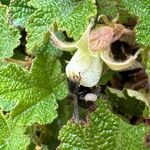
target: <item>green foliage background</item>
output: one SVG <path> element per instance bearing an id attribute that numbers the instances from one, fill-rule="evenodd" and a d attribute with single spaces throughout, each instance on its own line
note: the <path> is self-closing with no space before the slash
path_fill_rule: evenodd
<path id="1" fill-rule="evenodd" d="M 70 54 L 61 52 L 50 43 L 50 39 L 49 28 L 59 32 L 61 36 L 65 31 L 65 36 L 72 40 L 77 41 L 81 36 L 88 24 L 90 19 L 99 15 L 104 14 L 113 19 L 119 13 L 119 22 L 123 24 L 129 24 L 131 18 L 137 22 L 134 29 L 136 33 L 136 40 L 138 44 L 143 50 L 142 55 L 146 67 L 147 66 L 146 70 L 150 78 L 150 61 L 149 57 L 150 39 L 150 0 L 109 0 L 107 1 L 101 0 L 23 0 L 1 0 L 0 7 L 0 149 L 5 150 L 17 150 L 35 149 L 36 146 L 40 146 L 44 150 L 48 149 L 52 150 L 57 148 L 61 150 L 115 150 L 119 149 L 124 150 L 142 150 L 150 148 L 144 141 L 149 134 L 149 126 L 142 123 L 133 126 L 126 118 L 130 116 L 140 116 L 149 117 L 149 99 L 143 94 L 137 94 L 127 89 L 121 91 L 109 88 L 106 94 L 96 101 L 96 110 L 92 112 L 81 108 L 81 116 L 87 114 L 87 122 L 83 124 L 79 123 L 75 124 L 71 120 L 73 109 L 67 102 L 68 88 L 66 77 L 64 71 L 65 61 L 70 59 Z M 104 85 L 111 79 L 115 73 L 110 70 L 102 76 L 99 84 Z M 29 57 L 32 61 L 32 63 L 25 58 Z M 41 132 L 40 136 L 37 136 L 37 131 Z M 117 108 L 117 111 L 112 111 L 114 107 Z M 121 112 L 122 116 L 117 113 Z"/>

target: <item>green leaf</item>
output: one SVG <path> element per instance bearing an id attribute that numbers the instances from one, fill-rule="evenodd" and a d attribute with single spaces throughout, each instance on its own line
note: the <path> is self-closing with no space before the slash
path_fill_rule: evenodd
<path id="1" fill-rule="evenodd" d="M 144 45 L 144 46 L 148 46 L 150 45 L 149 40 L 150 42 L 150 20 L 149 22 L 150 18 L 150 1 L 148 0 L 121 0 L 121 3 L 123 6 L 125 8 L 132 14 L 138 17 L 139 17 L 139 22 L 137 26 L 136 27 L 136 39 L 138 43 Z"/>
<path id="2" fill-rule="evenodd" d="M 15 100 L 9 101 L 8 101 L 2 97 L 0 97 L 0 109 L 6 112 L 8 112 L 13 109 L 16 105 L 16 101 Z"/>
<path id="3" fill-rule="evenodd" d="M 60 132 L 59 138 L 61 141 L 61 143 L 59 147 L 61 150 L 75 150 L 73 149 L 80 150 L 110 150 L 114 149 L 115 150 L 130 150 L 128 149 L 135 150 L 142 150 L 146 149 L 144 146 L 144 141 L 145 133 L 148 129 L 142 125 L 135 126 L 129 125 L 129 124 L 125 122 L 117 116 L 111 113 L 108 107 L 104 101 L 100 100 L 99 99 L 98 104 L 96 111 L 91 114 L 88 118 L 88 123 L 84 124 L 86 125 L 81 125 L 80 123 L 76 124 L 69 122 L 64 126 Z"/>
<path id="4" fill-rule="evenodd" d="M 149 65 L 146 63 L 148 63 L 149 59 L 149 51 L 150 53 L 149 49 L 150 47 L 146 47 L 142 49 L 144 50 L 141 51 L 142 62 L 145 66 Z"/>
<path id="5" fill-rule="evenodd" d="M 67 86 L 66 81 L 64 77 L 64 74 L 61 73 L 61 67 L 60 62 L 55 58 L 57 57 L 52 57 L 49 52 L 45 52 L 43 53 L 39 53 L 33 62 L 33 65 L 30 72 L 27 71 L 21 67 L 14 64 L 11 64 L 0 68 L 0 96 L 2 97 L 10 103 L 13 99 L 14 100 L 18 103 L 11 113 L 11 117 L 18 122 L 25 125 L 30 125 L 36 122 L 42 124 L 50 123 L 57 117 L 57 113 L 56 110 L 58 106 L 57 105 L 57 99 L 62 99 L 67 96 L 68 91 L 67 90 Z"/>
<path id="6" fill-rule="evenodd" d="M 62 30 L 66 31 L 68 35 L 76 40 L 80 37 L 86 28 L 91 17 L 96 15 L 96 7 L 93 0 L 76 1 L 74 0 L 61 0 L 57 1 L 53 0 L 49 1 L 45 0 L 30 0 L 29 4 L 37 9 L 31 16 L 28 23 L 27 30 L 28 33 L 27 40 L 28 41 L 27 46 L 28 52 L 30 53 L 35 50 L 42 45 L 43 41 L 47 38 L 46 34 L 48 33 L 49 28 L 53 26 L 54 22 L 56 23 L 60 30 Z"/>
<path id="7" fill-rule="evenodd" d="M 117 13 L 118 13 L 117 6 L 117 2 L 114 0 L 106 0 L 108 1 L 104 0 L 97 0 L 97 7 L 98 15 L 102 15 L 102 14 L 112 17 L 116 17 Z"/>
<path id="8" fill-rule="evenodd" d="M 112 71 L 114 70 L 108 69 L 107 70 L 103 72 L 99 82 L 101 84 L 99 85 L 104 85 L 108 83 L 113 77 L 116 72 Z"/>
<path id="9" fill-rule="evenodd" d="M 50 40 L 50 36 L 51 35 L 47 34 L 47 38 L 44 42 L 42 46 L 36 49 L 36 53 L 38 53 L 42 51 L 46 51 L 50 53 L 51 55 L 55 57 L 59 57 L 62 56 L 63 52 L 59 49 L 53 46 Z M 58 33 L 58 37 L 59 36 L 63 33 Z"/>
<path id="10" fill-rule="evenodd" d="M 143 94 L 139 92 L 133 90 L 127 89 L 122 90 L 124 91 L 114 89 L 112 88 L 108 88 L 107 92 L 108 98 L 108 99 L 113 107 L 114 107 L 116 111 L 125 115 L 129 115 L 134 116 L 132 115 L 138 116 L 143 114 L 143 110 L 144 110 L 146 106 L 145 104 L 149 105 L 148 103 L 149 101 L 147 97 Z"/>
<path id="11" fill-rule="evenodd" d="M 0 59 L 2 58 L 9 57 L 13 55 L 13 49 L 18 46 L 20 42 L 19 40 L 21 36 L 20 35 L 18 30 L 13 27 L 14 26 L 9 25 L 8 20 L 8 14 L 7 14 L 8 12 L 7 7 L 0 5 Z"/>
<path id="12" fill-rule="evenodd" d="M 26 4 L 30 1 L 28 0 L 14 0 L 10 2 L 9 13 L 10 11 L 11 16 L 11 20 L 12 20 L 14 25 L 17 26 L 25 27 L 29 17 L 34 11 L 35 9 L 32 7 L 30 7 Z"/>
<path id="13" fill-rule="evenodd" d="M 10 4 L 10 0 L 1 0 L 1 2 L 0 0 L 1 4 L 9 6 L 8 5 Z"/>
<path id="14" fill-rule="evenodd" d="M 29 143 L 29 138 L 24 134 L 25 130 L 26 129 L 20 126 L 14 122 L 12 122 L 14 121 L 9 119 L 11 118 L 4 118 L 6 117 L 1 114 L 0 115 L 0 136 L 1 134 L 0 139 L 0 149 L 3 150 L 25 150 L 27 147 Z"/>

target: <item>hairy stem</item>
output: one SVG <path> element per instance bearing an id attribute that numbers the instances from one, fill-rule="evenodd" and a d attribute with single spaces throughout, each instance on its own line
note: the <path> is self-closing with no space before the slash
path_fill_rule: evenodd
<path id="1" fill-rule="evenodd" d="M 78 101 L 77 96 L 78 95 L 74 94 L 73 107 L 74 105 L 73 116 L 74 122 L 77 123 L 79 122 L 79 114 Z"/>

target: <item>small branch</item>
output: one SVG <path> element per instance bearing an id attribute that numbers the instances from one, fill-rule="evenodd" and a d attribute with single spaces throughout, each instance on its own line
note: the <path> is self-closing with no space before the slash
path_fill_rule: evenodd
<path id="1" fill-rule="evenodd" d="M 79 121 L 79 111 L 78 102 L 77 95 L 75 93 L 73 96 L 74 99 L 73 100 L 74 111 L 73 112 L 73 119 L 75 123 L 78 123 Z"/>

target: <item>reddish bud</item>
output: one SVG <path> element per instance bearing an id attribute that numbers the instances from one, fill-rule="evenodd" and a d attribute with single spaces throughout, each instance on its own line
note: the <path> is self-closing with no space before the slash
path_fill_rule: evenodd
<path id="1" fill-rule="evenodd" d="M 95 29 L 90 32 L 89 38 L 90 50 L 93 52 L 97 52 L 103 49 L 107 49 L 110 45 L 112 43 L 113 35 L 113 29 L 111 27 L 107 26 L 102 26 L 104 27 L 100 27 Z"/>

